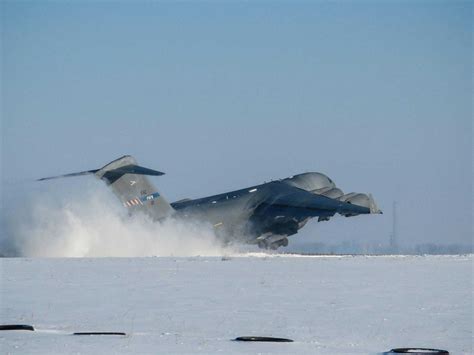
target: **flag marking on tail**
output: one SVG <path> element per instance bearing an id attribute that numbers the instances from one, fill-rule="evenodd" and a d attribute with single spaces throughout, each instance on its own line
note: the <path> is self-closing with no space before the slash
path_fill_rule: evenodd
<path id="1" fill-rule="evenodd" d="M 153 200 L 159 197 L 161 195 L 157 192 L 155 192 L 155 193 L 144 196 L 139 199 L 143 202 L 144 202 L 148 201 Z"/>

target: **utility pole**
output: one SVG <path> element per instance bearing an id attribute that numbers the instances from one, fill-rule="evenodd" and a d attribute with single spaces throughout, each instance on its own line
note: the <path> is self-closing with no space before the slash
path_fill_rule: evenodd
<path id="1" fill-rule="evenodd" d="M 392 232 L 390 236 L 390 249 L 391 253 L 397 253 L 398 251 L 397 230 L 397 211 L 396 206 L 397 208 L 397 203 L 395 200 L 393 203 L 392 214 L 393 212 L 392 219 Z"/>

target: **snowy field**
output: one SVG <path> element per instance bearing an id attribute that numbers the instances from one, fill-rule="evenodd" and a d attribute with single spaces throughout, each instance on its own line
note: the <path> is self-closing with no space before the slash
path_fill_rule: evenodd
<path id="1" fill-rule="evenodd" d="M 1 320 L 3 324 L 13 323 L 32 324 L 38 331 L 0 331 L 0 353 L 28 354 L 75 353 L 91 354 L 116 353 L 224 353 L 379 354 L 397 347 L 431 347 L 449 350 L 453 354 L 472 353 L 472 262 L 473 256 L 381 257 L 323 256 L 313 257 L 252 255 L 227 257 L 187 257 L 39 259 L 15 258 L 1 258 Z M 235 336 L 260 335 L 292 338 L 294 343 L 247 343 L 231 341 Z M 128 336 L 72 336 L 73 331 L 124 331 Z"/>

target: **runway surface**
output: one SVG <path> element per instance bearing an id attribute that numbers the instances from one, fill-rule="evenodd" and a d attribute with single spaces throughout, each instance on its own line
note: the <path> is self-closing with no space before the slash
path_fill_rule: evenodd
<path id="1" fill-rule="evenodd" d="M 472 353 L 472 270 L 473 256 L 324 256 L 310 257 L 278 255 L 251 254 L 246 256 L 177 258 L 173 257 L 147 258 L 44 259 L 0 258 L 1 323 L 33 324 L 37 331 L 0 331 L 1 353 L 23 354 L 80 353 L 88 354 L 109 353 L 245 353 L 380 354 L 393 348 L 408 347 L 426 347 L 446 349 L 453 354 Z M 230 341 L 239 336 L 273 336 L 293 339 L 294 343 L 251 343 Z M 73 336 L 71 333 L 92 331 L 125 332 L 127 336 Z"/>

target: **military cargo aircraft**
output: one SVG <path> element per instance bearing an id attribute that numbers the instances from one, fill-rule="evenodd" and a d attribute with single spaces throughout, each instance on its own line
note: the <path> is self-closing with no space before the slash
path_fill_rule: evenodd
<path id="1" fill-rule="evenodd" d="M 273 249 L 288 245 L 288 237 L 294 235 L 312 218 L 317 217 L 319 222 L 328 220 L 337 213 L 346 217 L 350 217 L 362 214 L 382 214 L 370 194 L 358 193 L 344 194 L 328 176 L 315 172 L 305 173 L 234 191 L 197 199 L 186 199 L 170 203 L 161 195 L 146 176 L 160 176 L 165 173 L 139 166 L 133 156 L 124 156 L 98 169 L 39 179 L 40 181 L 58 178 L 92 174 L 105 182 L 128 210 L 130 214 L 144 213 L 154 220 L 158 221 L 168 217 L 194 219 L 212 224 L 217 234 L 225 244 L 237 241 L 252 244 L 257 244 L 260 248 Z"/>

